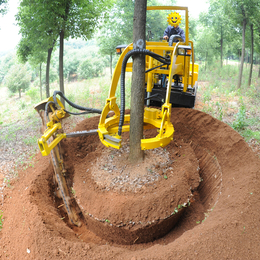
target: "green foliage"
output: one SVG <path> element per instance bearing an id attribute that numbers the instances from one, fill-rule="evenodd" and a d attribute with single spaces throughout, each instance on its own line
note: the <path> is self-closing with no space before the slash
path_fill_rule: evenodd
<path id="1" fill-rule="evenodd" d="M 221 102 L 220 104 L 217 100 L 216 105 L 218 114 L 219 114 L 218 118 L 221 122 L 223 118 L 223 108 L 221 104 Z"/>
<path id="2" fill-rule="evenodd" d="M 34 136 L 34 137 L 25 138 L 23 141 L 26 145 L 30 146 L 34 146 L 36 144 L 39 137 L 38 136 Z"/>
<path id="3" fill-rule="evenodd" d="M 240 130 L 245 129 L 243 128 L 247 125 L 246 120 L 246 109 L 245 105 L 242 101 L 242 97 L 241 99 L 241 103 L 242 103 L 240 107 L 238 112 L 235 117 L 235 121 L 232 123 L 232 127 L 236 130 Z"/>
<path id="4" fill-rule="evenodd" d="M 30 81 L 31 77 L 28 71 L 27 72 L 27 67 L 24 65 L 18 64 L 16 64 L 12 66 L 5 78 L 5 84 L 12 93 L 19 92 L 19 95 L 23 89 L 24 90 L 28 89 L 30 85 Z"/>
<path id="5" fill-rule="evenodd" d="M 5 55 L 6 56 L 1 57 L 0 64 L 0 85 L 3 81 L 5 76 L 13 65 L 16 63 L 15 56 L 12 52 L 10 52 Z"/>
<path id="6" fill-rule="evenodd" d="M 26 0 L 22 0 L 20 4 L 19 11 L 16 17 L 17 23 L 20 27 L 20 32 L 22 36 L 18 49 L 18 55 L 23 63 L 29 59 L 31 62 L 37 65 L 45 60 L 48 52 L 48 60 L 47 64 L 49 65 L 51 52 L 57 43 L 58 38 L 60 38 L 60 46 L 62 46 L 64 39 L 82 37 L 86 39 L 90 38 L 99 24 L 97 22 L 98 18 L 102 17 L 110 6 L 110 0 L 105 0 L 81 1 L 77 0 L 73 1 L 66 1 L 60 0 L 54 1 Z M 67 64 L 65 71 L 68 78 L 70 74 L 75 73 L 75 66 L 79 65 L 79 60 L 70 60 Z M 60 56 L 59 66 L 63 66 L 63 52 Z M 46 74 L 46 85 L 49 89 L 48 71 Z M 47 88 L 47 95 L 49 95 Z M 59 74 L 63 77 L 62 73 Z"/>
<path id="7" fill-rule="evenodd" d="M 245 129 L 245 130 L 241 132 L 242 136 L 248 141 L 248 140 L 255 139 L 259 142 L 260 142 L 260 131 L 254 131 L 250 129 Z"/>
<path id="8" fill-rule="evenodd" d="M 147 12 L 146 32 L 146 35 L 148 35 L 148 31 L 151 31 L 152 33 L 152 39 L 148 39 L 151 41 L 160 41 L 161 36 L 162 37 L 165 30 L 168 25 L 167 20 L 167 16 L 169 13 L 169 11 L 159 10 L 151 10 Z M 160 5 L 160 2 L 157 0 L 149 0 L 147 4 L 150 6 L 155 6 Z M 184 17 L 181 18 L 183 19 L 181 24 L 180 27 L 184 29 L 185 26 Z M 161 4 L 164 5 L 165 5 L 165 3 Z"/>
<path id="9" fill-rule="evenodd" d="M 0 210 L 0 232 L 3 227 L 3 220 L 4 222 L 3 216 L 3 212 L 4 211 Z"/>
<path id="10" fill-rule="evenodd" d="M 0 15 L 2 15 L 6 13 L 7 9 L 7 0 L 0 0 Z"/>
<path id="11" fill-rule="evenodd" d="M 9 189 L 11 187 L 10 180 L 11 179 L 4 178 L 4 182 Z"/>
<path id="12" fill-rule="evenodd" d="M 79 77 L 82 79 L 86 79 L 90 78 L 97 77 L 101 74 L 104 69 L 104 64 L 102 60 L 98 58 L 95 58 L 91 59 L 86 59 L 81 62 L 79 66 Z"/>
<path id="13" fill-rule="evenodd" d="M 64 59 L 64 73 L 65 77 L 69 79 L 70 75 L 75 74 L 76 74 L 80 63 L 82 58 L 79 51 L 78 53 L 77 50 L 70 50 L 65 54 Z"/>
<path id="14" fill-rule="evenodd" d="M 58 73 L 56 69 L 52 66 L 50 66 L 49 75 L 49 82 L 52 83 L 56 81 L 57 79 L 58 81 Z M 45 68 L 47 67 L 43 66 L 42 77 L 42 83 L 45 84 L 46 82 L 45 77 L 46 79 L 46 70 Z"/>
<path id="15" fill-rule="evenodd" d="M 115 54 L 115 47 L 118 45 L 131 43 L 133 40 L 133 27 L 134 1 L 128 1 L 118 0 L 114 5 L 109 14 L 108 18 L 102 27 L 100 32 L 98 36 L 98 41 L 102 54 L 109 55 Z M 151 31 L 152 35 L 152 39 L 148 39 L 154 41 L 159 41 L 163 35 L 164 31 L 167 26 L 167 16 L 170 11 L 153 10 L 147 11 L 146 28 L 146 35 L 148 35 L 148 31 Z M 164 2 L 156 0 L 148 0 L 147 5 L 151 6 L 168 5 L 164 0 Z M 172 1 L 168 1 L 170 6 Z M 183 21 L 183 27 L 185 24 Z"/>
<path id="16" fill-rule="evenodd" d="M 26 92 L 26 96 L 27 94 L 31 99 L 33 103 L 36 103 L 36 101 L 40 101 L 40 93 L 38 88 L 36 87 L 31 86 Z"/>

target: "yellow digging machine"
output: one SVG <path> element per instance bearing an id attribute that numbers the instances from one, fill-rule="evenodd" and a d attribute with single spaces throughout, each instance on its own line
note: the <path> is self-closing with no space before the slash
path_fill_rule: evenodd
<path id="1" fill-rule="evenodd" d="M 174 130 L 173 124 L 170 120 L 172 106 L 177 106 L 193 108 L 195 103 L 198 75 L 198 65 L 194 63 L 194 55 L 193 42 L 189 40 L 188 7 L 164 6 L 149 6 L 146 10 L 174 10 L 185 12 L 185 40 L 179 35 L 172 35 L 169 39 L 169 43 L 165 40 L 157 42 L 146 42 L 146 49 L 138 48 L 134 48 L 132 44 L 125 46 L 118 46 L 117 51 L 120 55 L 113 76 L 108 96 L 106 103 L 102 111 L 97 109 L 88 108 L 77 105 L 68 100 L 61 91 L 55 91 L 53 96 L 36 105 L 35 108 L 40 114 L 44 125 L 47 127 L 42 136 L 38 141 L 39 148 L 43 156 L 51 155 L 51 159 L 55 172 L 56 180 L 59 186 L 60 194 L 63 199 L 65 207 L 71 222 L 76 225 L 80 225 L 78 218 L 72 207 L 68 190 L 65 179 L 66 173 L 60 147 L 60 141 L 65 138 L 77 137 L 83 135 L 98 134 L 101 142 L 106 146 L 120 149 L 122 132 L 129 131 L 130 114 L 125 114 L 125 72 L 132 72 L 132 63 L 128 61 L 131 56 L 138 54 L 143 54 L 146 58 L 145 96 L 144 119 L 144 129 L 151 128 L 157 128 L 158 134 L 152 138 L 141 140 L 141 149 L 153 149 L 159 147 L 163 147 L 169 144 L 173 138 Z M 97 128 L 89 131 L 74 132 L 67 134 L 63 132 L 61 121 L 71 114 L 85 114 L 88 113 L 97 113 L 101 114 Z M 56 95 L 59 95 L 71 106 L 85 112 L 76 113 L 72 113 L 66 110 Z M 115 92 L 121 75 L 121 104 L 120 109 L 116 102 Z M 179 14 L 175 12 L 168 15 L 168 21 L 172 22 L 175 18 L 180 19 Z M 113 116 L 109 117 L 110 110 L 114 112 Z"/>

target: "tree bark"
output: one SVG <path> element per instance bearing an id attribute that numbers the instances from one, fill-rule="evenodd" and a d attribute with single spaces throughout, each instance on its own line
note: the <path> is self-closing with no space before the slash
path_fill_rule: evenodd
<path id="1" fill-rule="evenodd" d="M 221 37 L 220 41 L 221 55 L 221 69 L 223 66 L 223 29 L 221 24 Z"/>
<path id="2" fill-rule="evenodd" d="M 239 89 L 241 88 L 241 84 L 242 80 L 243 69 L 245 54 L 245 38 L 246 24 L 247 22 L 245 16 L 243 19 L 243 23 L 242 40 L 242 47 L 241 60 L 239 74 L 238 83 L 237 88 Z"/>
<path id="3" fill-rule="evenodd" d="M 260 65 L 259 65 L 258 78 L 260 78 Z M 260 58 L 259 56 L 259 60 L 258 64 L 260 64 Z"/>
<path id="4" fill-rule="evenodd" d="M 141 140 L 143 137 L 143 128 L 144 106 L 144 96 L 145 74 L 145 56 L 140 54 L 133 56 L 133 65 L 132 84 L 131 93 L 130 130 L 130 148 L 129 159 L 131 163 L 136 163 L 142 161 L 144 158 L 144 152 L 141 148 Z M 147 0 L 140 0 L 135 2 L 134 14 L 133 25 L 133 39 L 134 49 L 140 48 L 141 49 L 146 49 L 145 41 L 146 39 L 145 34 L 146 18 Z"/>
<path id="5" fill-rule="evenodd" d="M 49 84 L 49 78 L 50 62 L 53 49 L 53 47 L 52 47 L 48 49 L 47 63 L 46 68 L 46 98 L 50 97 Z"/>
<path id="6" fill-rule="evenodd" d="M 42 75 L 42 63 L 40 63 L 40 97 L 42 101 L 42 77 L 41 79 Z"/>
<path id="7" fill-rule="evenodd" d="M 64 83 L 63 66 L 63 61 L 64 45 L 64 30 L 62 29 L 60 33 L 60 40 L 59 57 L 59 79 L 60 87 L 60 91 L 65 95 Z M 65 102 L 63 98 L 61 98 L 61 101 L 65 108 Z"/>
<path id="8" fill-rule="evenodd" d="M 206 50 L 205 63 L 205 73 L 207 69 L 207 64 L 208 52 Z"/>
<path id="9" fill-rule="evenodd" d="M 245 61 L 244 61 L 246 64 L 246 69 L 248 67 L 249 59 L 249 51 L 247 50 L 245 50 Z"/>
<path id="10" fill-rule="evenodd" d="M 111 81 L 112 79 L 112 53 L 110 53 L 110 71 Z"/>
<path id="11" fill-rule="evenodd" d="M 253 24 L 250 25 L 251 37 L 251 48 L 250 55 L 251 53 L 250 58 L 250 69 L 248 82 L 248 86 L 250 87 L 252 78 L 253 64 L 254 47 L 254 39 Z"/>

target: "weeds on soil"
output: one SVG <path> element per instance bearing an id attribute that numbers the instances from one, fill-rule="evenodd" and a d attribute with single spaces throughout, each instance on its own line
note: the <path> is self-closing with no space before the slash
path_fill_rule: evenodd
<path id="1" fill-rule="evenodd" d="M 3 215 L 3 211 L 0 210 L 0 232 L 3 227 L 3 220 L 4 222 Z"/>
<path id="2" fill-rule="evenodd" d="M 259 109 L 260 101 L 260 78 L 258 78 L 258 74 L 259 66 L 255 66 L 253 73 L 252 84 L 248 88 L 247 81 L 248 81 L 249 69 L 245 67 L 243 75 L 243 79 L 241 89 L 237 89 L 237 85 L 239 66 L 227 64 L 222 67 L 218 66 L 212 66 L 206 70 L 202 67 L 200 68 L 199 81 L 206 81 L 204 86 L 200 87 L 199 90 L 200 98 L 203 103 L 202 111 L 203 111 L 228 124 L 241 134 L 246 140 L 255 139 L 259 141 L 260 139 L 260 113 Z"/>
<path id="3" fill-rule="evenodd" d="M 0 112 L 0 146 L 4 148 L 7 152 L 13 156 L 11 160 L 15 160 L 15 166 L 21 165 L 25 162 L 28 162 L 26 157 L 28 157 L 38 151 L 37 140 L 40 136 L 39 128 L 40 130 L 41 120 L 34 108 L 34 106 L 40 102 L 40 91 L 39 87 L 32 84 L 30 88 L 24 93 L 22 93 L 22 97 L 19 99 L 17 93 L 10 96 L 7 88 L 1 84 L 0 89 Z M 111 79 L 109 74 L 101 77 L 82 81 L 65 83 L 65 96 L 73 102 L 82 106 L 87 107 L 101 109 L 105 106 L 106 100 L 108 98 Z M 126 108 L 130 108 L 130 91 L 131 81 L 130 74 L 126 72 Z M 59 84 L 56 82 L 51 84 L 50 89 L 50 93 L 52 96 L 53 91 L 59 89 Z M 119 85 L 116 92 L 117 102 L 120 108 L 120 86 Z M 80 112 L 67 104 L 66 105 L 67 109 L 72 112 Z M 84 115 L 80 117 L 86 118 L 90 117 L 90 115 Z M 43 97 L 45 100 L 45 89 L 43 89 Z M 24 168 L 25 170 L 28 166 L 27 164 Z"/>

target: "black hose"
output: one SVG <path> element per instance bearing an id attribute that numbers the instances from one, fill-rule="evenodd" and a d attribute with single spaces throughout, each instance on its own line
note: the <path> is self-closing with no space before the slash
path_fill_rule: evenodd
<path id="1" fill-rule="evenodd" d="M 53 99 L 55 104 L 58 105 L 58 104 L 57 100 L 56 95 L 60 95 L 69 105 L 79 110 L 88 111 L 84 114 L 89 113 L 96 113 L 101 114 L 102 112 L 102 110 L 96 109 L 91 108 L 83 107 L 72 102 L 66 98 L 64 94 L 60 91 L 54 91 L 53 95 Z M 76 114 L 71 112 L 70 112 L 66 110 L 65 110 L 66 112 L 72 114 Z"/>
<path id="2" fill-rule="evenodd" d="M 71 112 L 66 110 L 65 108 L 64 111 L 72 115 L 80 115 L 87 114 L 92 113 L 88 111 L 77 113 Z"/>
<path id="3" fill-rule="evenodd" d="M 165 64 L 161 64 L 161 65 L 154 67 L 145 71 L 145 73 L 147 73 L 155 69 L 160 68 L 163 66 L 165 66 Z"/>
<path id="4" fill-rule="evenodd" d="M 118 135 L 121 136 L 123 123 L 124 123 L 125 107 L 125 72 L 128 59 L 132 56 L 138 54 L 146 55 L 150 56 L 159 61 L 165 65 L 169 65 L 172 63 L 171 62 L 170 58 L 167 58 L 152 52 L 146 49 L 133 49 L 126 54 L 123 60 L 121 70 L 121 100 L 120 117 L 119 122 Z"/>
<path id="5" fill-rule="evenodd" d="M 50 120 L 49 118 L 48 111 L 49 104 L 54 104 L 54 105 L 56 104 L 52 101 L 50 101 L 46 103 L 45 106 L 45 113 L 46 117 Z"/>

